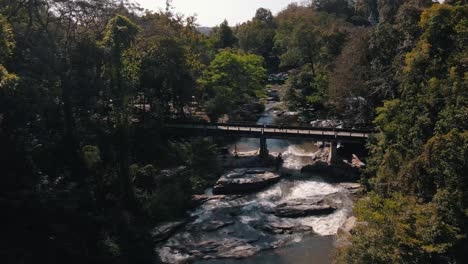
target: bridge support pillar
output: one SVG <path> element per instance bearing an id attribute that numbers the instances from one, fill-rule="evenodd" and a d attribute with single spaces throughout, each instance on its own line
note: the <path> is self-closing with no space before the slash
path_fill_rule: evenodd
<path id="1" fill-rule="evenodd" d="M 269 152 L 267 146 L 267 141 L 266 137 L 263 137 L 263 135 L 260 139 L 260 157 L 263 158 L 267 158 L 269 154 Z"/>
<path id="2" fill-rule="evenodd" d="M 328 158 L 328 165 L 337 164 L 338 159 L 337 156 L 337 142 L 330 142 L 330 148 Z"/>

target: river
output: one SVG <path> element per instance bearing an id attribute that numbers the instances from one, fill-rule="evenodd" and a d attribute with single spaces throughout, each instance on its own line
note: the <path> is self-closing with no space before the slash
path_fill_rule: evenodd
<path id="1" fill-rule="evenodd" d="M 327 175 L 306 175 L 299 172 L 302 167 L 312 162 L 312 154 L 319 149 L 314 142 L 282 140 L 268 140 L 267 144 L 271 154 L 281 153 L 284 160 L 281 171 L 287 172 L 288 177 L 283 177 L 279 182 L 259 192 L 247 195 L 211 200 L 192 211 L 191 215 L 194 220 L 183 229 L 173 236 L 162 246 L 157 249 L 164 262 L 171 263 L 225 264 L 237 263 L 286 264 L 292 263 L 299 264 L 313 263 L 320 264 L 331 263 L 330 255 L 333 248 L 333 240 L 338 228 L 343 224 L 350 215 L 352 210 L 352 196 L 347 189 L 337 184 L 328 183 L 323 180 Z M 327 215 L 292 218 L 280 218 L 265 212 L 265 208 L 272 208 L 277 204 L 305 199 L 324 198 L 331 199 L 338 209 L 332 213 Z M 313 228 L 313 232 L 267 233 L 258 226 L 276 225 Z M 230 148 L 239 152 L 255 152 L 259 147 L 259 139 L 242 139 Z M 269 124 L 281 122 L 274 109 L 277 103 L 271 103 L 266 106 L 265 114 L 258 120 L 258 124 Z M 244 254 L 248 257 L 239 260 L 229 259 L 229 255 Z M 208 223 L 219 225 L 222 228 L 211 228 Z M 204 256 L 209 259 L 200 260 L 200 256 Z"/>

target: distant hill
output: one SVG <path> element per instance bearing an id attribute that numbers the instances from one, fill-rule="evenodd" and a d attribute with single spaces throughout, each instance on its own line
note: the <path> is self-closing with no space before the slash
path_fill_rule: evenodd
<path id="1" fill-rule="evenodd" d="M 197 30 L 201 33 L 205 35 L 209 35 L 212 32 L 213 28 L 211 27 L 197 27 Z"/>

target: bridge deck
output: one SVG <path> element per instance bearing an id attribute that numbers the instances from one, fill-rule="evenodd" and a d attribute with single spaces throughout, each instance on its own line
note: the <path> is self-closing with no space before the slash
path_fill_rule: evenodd
<path id="1" fill-rule="evenodd" d="M 351 141 L 365 141 L 369 136 L 370 132 L 360 131 L 356 131 L 345 129 L 316 128 L 306 127 L 303 128 L 299 127 L 290 127 L 268 126 L 264 127 L 260 125 L 244 125 L 222 124 L 169 124 L 165 126 L 172 130 L 186 130 L 202 132 L 206 134 L 229 135 L 235 135 L 249 137 L 285 138 L 310 138 L 320 140 L 333 140 L 340 141 L 338 140 Z"/>

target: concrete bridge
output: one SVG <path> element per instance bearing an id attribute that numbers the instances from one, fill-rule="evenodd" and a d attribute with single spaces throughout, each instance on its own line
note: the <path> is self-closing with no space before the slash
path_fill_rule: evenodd
<path id="1" fill-rule="evenodd" d="M 220 136 L 232 136 L 252 138 L 287 139 L 309 139 L 317 141 L 332 142 L 341 142 L 364 143 L 372 132 L 371 130 L 346 129 L 336 128 L 329 128 L 305 126 L 289 126 L 267 125 L 232 123 L 167 123 L 165 126 L 166 131 L 184 135 L 188 134 L 193 135 Z"/>
<path id="2" fill-rule="evenodd" d="M 250 138 L 260 138 L 260 157 L 268 156 L 267 139 L 308 139 L 316 141 L 331 142 L 331 147 L 330 163 L 335 157 L 337 142 L 350 143 L 362 143 L 364 144 L 372 131 L 370 130 L 346 129 L 330 128 L 303 126 L 288 126 L 266 125 L 235 123 L 169 123 L 165 125 L 165 130 L 172 135 L 190 136 L 230 136 Z"/>

